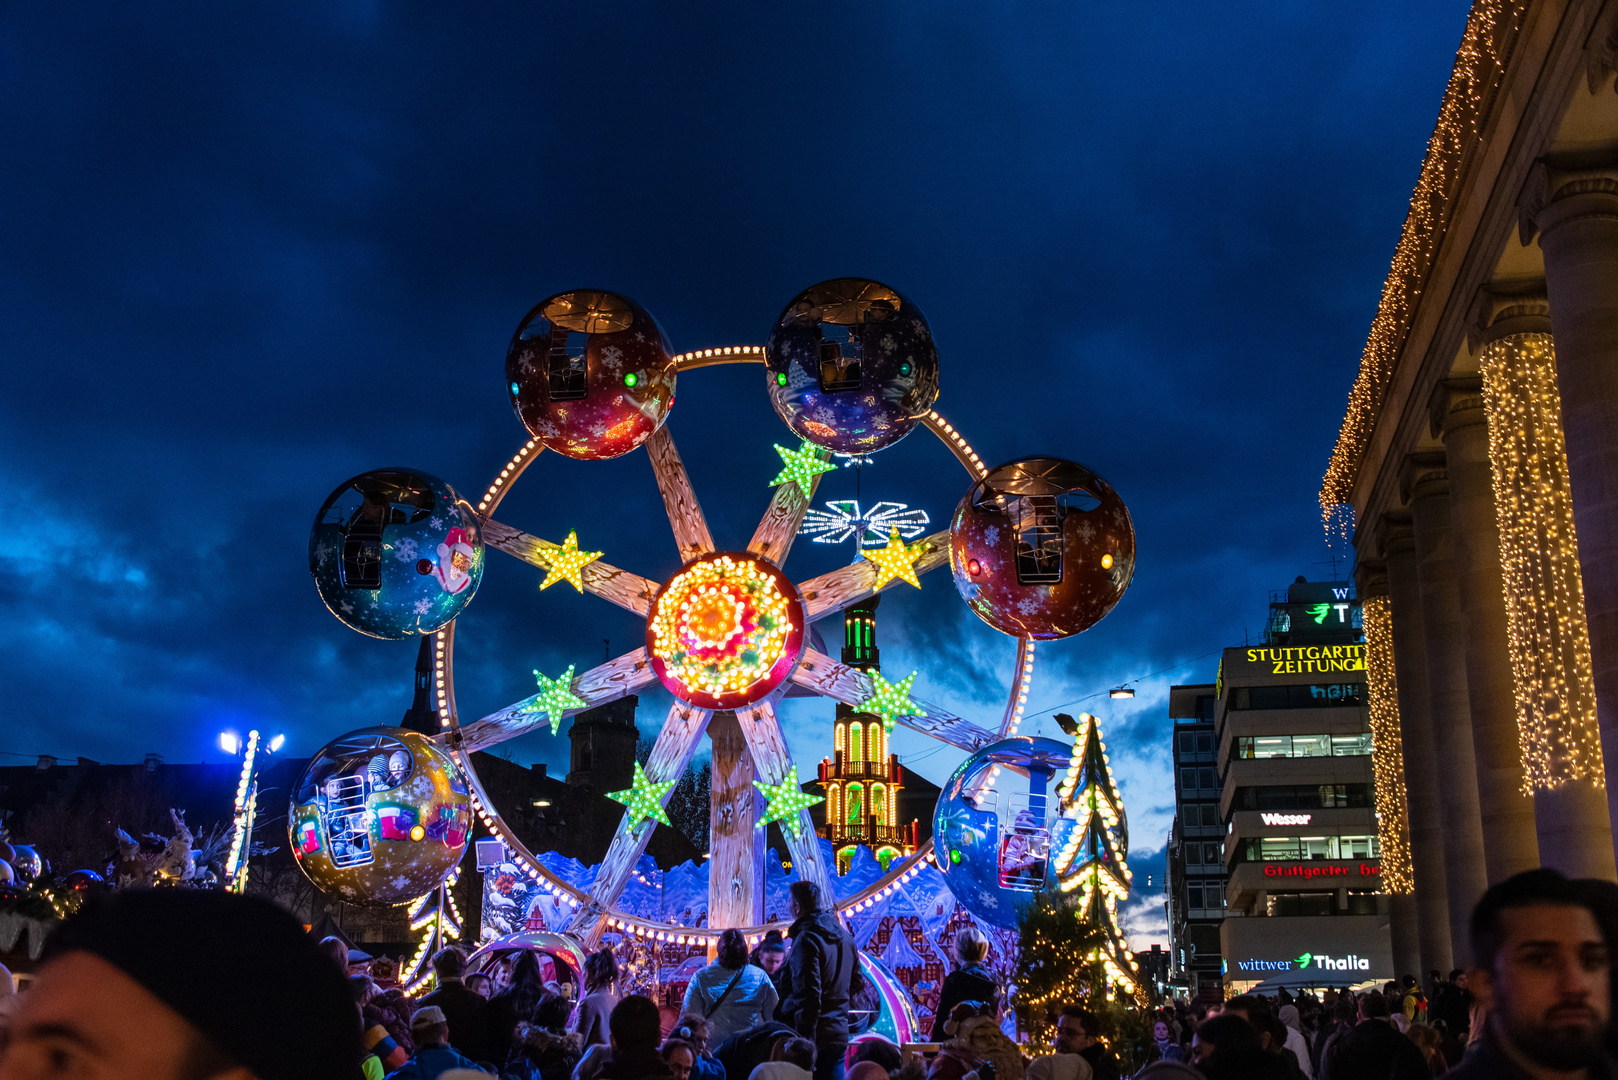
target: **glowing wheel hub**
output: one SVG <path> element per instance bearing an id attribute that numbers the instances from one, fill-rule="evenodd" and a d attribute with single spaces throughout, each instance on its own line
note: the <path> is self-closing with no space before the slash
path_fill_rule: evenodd
<path id="1" fill-rule="evenodd" d="M 646 647 L 654 671 L 664 686 L 679 699 L 699 707 L 729 710 L 743 707 L 763 699 L 789 676 L 803 653 L 805 617 L 801 598 L 792 583 L 773 565 L 750 554 L 714 553 L 688 563 L 658 591 L 647 624 Z"/>

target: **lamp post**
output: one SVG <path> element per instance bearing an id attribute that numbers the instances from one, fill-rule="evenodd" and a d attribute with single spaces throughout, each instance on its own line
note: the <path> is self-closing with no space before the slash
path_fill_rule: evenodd
<path id="1" fill-rule="evenodd" d="M 227 753 L 240 758 L 242 763 L 233 811 L 233 837 L 224 870 L 224 886 L 229 892 L 244 893 L 247 884 L 251 837 L 255 821 L 259 771 L 264 757 L 284 746 L 285 736 L 278 734 L 264 743 L 257 729 L 249 731 L 244 740 L 236 731 L 225 731 L 219 737 L 219 746 Z"/>

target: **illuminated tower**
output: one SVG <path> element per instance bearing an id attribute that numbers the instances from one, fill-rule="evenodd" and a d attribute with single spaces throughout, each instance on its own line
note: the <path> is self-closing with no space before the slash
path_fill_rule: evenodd
<path id="1" fill-rule="evenodd" d="M 857 846 L 869 846 L 884 869 L 895 856 L 910 855 L 917 848 L 917 824 L 914 820 L 902 827 L 897 823 L 898 797 L 903 787 L 903 775 L 897 757 L 888 752 L 888 734 L 880 718 L 839 703 L 834 721 L 834 755 L 820 763 L 819 782 L 824 789 L 826 821 L 822 834 L 835 848 L 839 872 L 846 872 Z M 880 594 L 844 609 L 845 634 L 842 662 L 864 671 L 879 671 L 879 650 L 875 641 L 875 611 L 880 600 Z"/>

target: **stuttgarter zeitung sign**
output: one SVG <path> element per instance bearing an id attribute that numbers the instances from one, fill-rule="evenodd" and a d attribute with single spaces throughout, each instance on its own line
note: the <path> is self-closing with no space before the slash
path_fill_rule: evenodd
<path id="1" fill-rule="evenodd" d="M 1244 973 L 1269 973 L 1307 970 L 1312 966 L 1317 970 L 1350 972 L 1370 970 L 1370 963 L 1368 959 L 1355 955 L 1336 957 L 1306 952 L 1293 959 L 1285 960 L 1267 960 L 1251 958 L 1234 962 L 1238 971 Z M 1229 974 L 1227 960 L 1224 974 Z"/>
<path id="2" fill-rule="evenodd" d="M 1250 667 L 1256 667 L 1270 675 L 1322 674 L 1340 672 L 1364 672 L 1366 665 L 1366 646 L 1362 644 L 1337 644 L 1276 647 L 1268 646 L 1227 649 L 1221 661 L 1218 681 L 1222 684 L 1224 677 L 1240 673 Z"/>

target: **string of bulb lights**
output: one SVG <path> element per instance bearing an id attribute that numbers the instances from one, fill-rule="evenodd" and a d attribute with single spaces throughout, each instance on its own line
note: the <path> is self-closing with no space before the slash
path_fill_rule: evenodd
<path id="1" fill-rule="evenodd" d="M 1409 835 L 1409 819 L 1392 629 L 1391 602 L 1386 595 L 1363 599 L 1363 626 L 1366 645 L 1366 671 L 1374 788 L 1384 891 L 1394 894 L 1411 894 L 1414 890 Z"/>
<path id="2" fill-rule="evenodd" d="M 1571 499 L 1553 341 L 1547 334 L 1513 335 L 1487 345 L 1480 358 L 1488 427 L 1510 654 L 1526 795 L 1580 779 L 1604 788 L 1604 768 L 1597 718 L 1591 653 Z"/>
<path id="3" fill-rule="evenodd" d="M 1466 152 L 1473 146 L 1520 30 L 1527 0 L 1479 0 L 1471 9 L 1457 56 L 1373 323 L 1319 495 L 1324 526 L 1349 536 L 1353 518 L 1341 508 L 1350 502 L 1357 476 L 1412 321 L 1417 303 L 1452 210 L 1452 197 Z"/>

